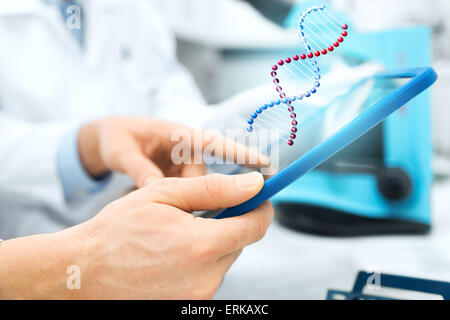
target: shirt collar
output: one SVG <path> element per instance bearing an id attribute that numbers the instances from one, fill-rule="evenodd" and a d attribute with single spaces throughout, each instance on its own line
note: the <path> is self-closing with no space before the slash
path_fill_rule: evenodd
<path id="1" fill-rule="evenodd" d="M 47 7 L 50 5 L 60 5 L 66 2 L 72 2 L 69 0 L 18 0 L 10 1 L 0 0 L 0 15 L 21 15 L 34 14 L 39 12 L 39 10 Z"/>

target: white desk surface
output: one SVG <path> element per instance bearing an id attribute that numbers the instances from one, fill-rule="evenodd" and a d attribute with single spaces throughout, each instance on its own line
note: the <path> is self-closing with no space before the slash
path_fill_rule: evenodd
<path id="1" fill-rule="evenodd" d="M 345 238 L 330 238 L 307 235 L 292 231 L 280 225 L 275 221 L 262 241 L 247 248 L 226 276 L 215 298 L 220 299 L 325 299 L 328 288 L 347 291 L 351 289 L 358 271 L 363 270 L 380 271 L 386 273 L 446 281 L 450 282 L 450 181 L 436 182 L 432 191 L 433 228 L 430 234 L 423 236 L 392 236 Z"/>

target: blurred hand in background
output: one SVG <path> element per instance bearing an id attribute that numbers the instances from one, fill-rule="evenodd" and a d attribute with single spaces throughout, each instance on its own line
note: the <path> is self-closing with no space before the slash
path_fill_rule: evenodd
<path id="1" fill-rule="evenodd" d="M 96 177 L 105 175 L 109 169 L 128 174 L 134 181 L 137 187 L 143 187 L 155 178 L 170 177 L 192 177 L 206 174 L 206 169 L 203 159 L 203 153 L 207 146 L 212 154 L 234 163 L 241 159 L 245 162 L 240 164 L 256 167 L 268 166 L 268 159 L 227 138 L 213 131 L 204 131 L 173 123 L 146 118 L 118 117 L 111 117 L 91 122 L 81 127 L 78 134 L 78 148 L 81 160 L 86 170 L 91 176 Z M 173 158 L 183 156 L 182 162 Z M 178 144 L 182 150 L 174 149 Z M 182 155 L 180 151 L 187 153 Z"/>

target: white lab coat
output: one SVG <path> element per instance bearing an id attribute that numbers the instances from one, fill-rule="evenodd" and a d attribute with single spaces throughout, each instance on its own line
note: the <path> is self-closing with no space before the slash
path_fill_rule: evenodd
<path id="1" fill-rule="evenodd" d="M 210 109 L 206 108 L 202 97 L 190 76 L 176 60 L 174 37 L 161 16 L 149 0 L 96 0 L 82 1 L 86 15 L 85 49 L 81 50 L 73 36 L 66 27 L 58 7 L 45 5 L 41 0 L 0 1 L 0 238 L 7 238 L 41 232 L 51 232 L 83 221 L 93 216 L 106 204 L 124 193 L 132 185 L 131 180 L 116 176 L 105 192 L 83 198 L 77 203 L 68 207 L 64 200 L 62 186 L 58 175 L 56 157 L 61 137 L 65 132 L 89 120 L 110 115 L 140 115 L 180 121 L 191 126 L 198 126 L 205 119 Z"/>

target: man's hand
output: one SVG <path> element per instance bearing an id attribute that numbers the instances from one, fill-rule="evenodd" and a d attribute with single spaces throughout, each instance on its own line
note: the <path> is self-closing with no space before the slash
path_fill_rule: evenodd
<path id="1" fill-rule="evenodd" d="M 217 220 L 194 217 L 191 212 L 195 210 L 211 210 L 234 206 L 248 200 L 259 192 L 263 185 L 263 178 L 258 172 L 234 176 L 214 175 L 192 178 L 168 178 L 155 180 L 148 185 L 107 206 L 96 217 L 85 223 L 58 233 L 6 241 L 0 249 L 0 296 L 8 298 L 51 298 L 174 299 L 199 299 L 212 298 L 226 273 L 244 247 L 261 239 L 265 233 L 273 216 L 273 209 L 269 202 L 251 212 L 239 217 Z M 80 268 L 80 289 L 69 290 L 66 285 L 69 275 L 65 272 L 71 264 Z"/>
<path id="2" fill-rule="evenodd" d="M 231 151 L 229 157 L 223 151 L 223 158 L 233 161 L 240 157 L 245 160 L 243 164 L 249 165 L 251 159 L 256 159 L 254 166 L 268 166 L 268 159 L 253 153 L 243 146 L 226 139 L 220 135 L 193 129 L 178 124 L 146 118 L 112 117 L 99 120 L 86 124 L 80 129 L 78 139 L 78 146 L 81 160 L 87 172 L 94 177 L 100 176 L 110 170 L 126 173 L 132 177 L 137 187 L 145 186 L 151 178 L 174 177 L 191 177 L 204 175 L 206 170 L 203 164 L 194 163 L 195 152 L 201 154 L 206 146 L 216 146 L 226 151 L 225 145 Z M 188 163 L 174 164 L 171 158 L 172 150 L 179 142 L 171 139 L 175 130 L 183 130 L 188 136 L 188 141 L 191 155 L 188 159 Z"/>

